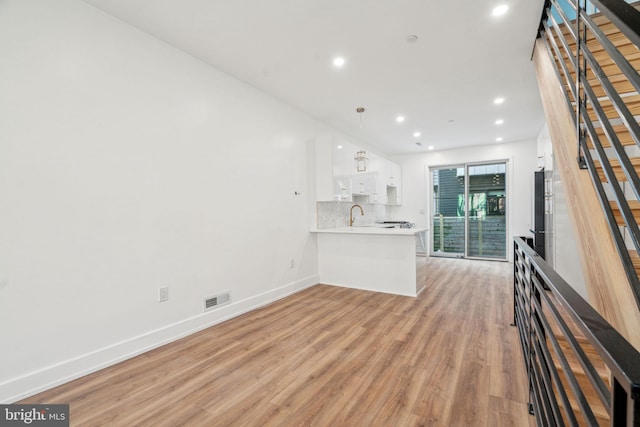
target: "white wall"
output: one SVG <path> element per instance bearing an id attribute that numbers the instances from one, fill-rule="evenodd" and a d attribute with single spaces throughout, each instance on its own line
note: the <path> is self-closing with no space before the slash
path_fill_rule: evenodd
<path id="1" fill-rule="evenodd" d="M 504 160 L 508 160 L 507 193 L 509 257 L 512 261 L 513 253 L 513 244 L 511 236 L 518 236 L 529 235 L 532 212 L 532 188 L 533 173 L 536 169 L 536 141 L 522 141 L 522 142 L 499 144 L 439 151 L 415 155 L 394 156 L 392 160 L 402 164 L 403 205 L 394 212 L 394 219 L 415 222 L 417 227 L 426 227 L 431 228 L 429 223 L 430 201 L 430 193 L 428 187 L 428 171 L 431 166 L 454 165 L 464 163 Z"/>
<path id="2" fill-rule="evenodd" d="M 313 141 L 332 132 L 297 111 L 183 53 L 77 0 L 7 0 L 0 2 L 0 337 L 0 402 L 9 402 L 127 357 L 316 283 L 318 274 L 316 242 L 309 232 L 309 209 L 315 209 L 315 197 Z M 203 313 L 203 298 L 227 290 L 231 291 L 232 304 L 213 312 Z M 157 303 L 158 287 L 169 286 L 168 302 Z"/>

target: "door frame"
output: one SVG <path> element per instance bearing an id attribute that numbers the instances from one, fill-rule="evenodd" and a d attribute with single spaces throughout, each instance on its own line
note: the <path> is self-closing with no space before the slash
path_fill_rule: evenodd
<path id="1" fill-rule="evenodd" d="M 509 248 L 510 202 L 510 174 L 509 159 L 497 159 L 482 161 L 464 162 L 452 164 L 438 165 L 428 166 L 427 170 L 428 176 L 428 190 L 429 222 L 431 230 L 430 236 L 431 240 L 429 250 L 429 256 L 456 258 L 464 258 L 476 260 L 505 261 L 509 262 Z M 470 166 L 478 166 L 496 164 L 503 163 L 505 166 L 505 252 L 505 258 L 494 258 L 473 256 L 469 256 L 468 251 L 469 217 L 469 194 L 468 181 L 469 179 L 468 170 Z M 460 168 L 461 166 L 464 170 L 464 207 L 465 211 L 464 220 L 464 253 L 461 255 L 457 253 L 447 254 L 440 253 L 436 254 L 433 249 L 435 236 L 434 237 L 433 216 L 433 170 L 453 168 Z"/>

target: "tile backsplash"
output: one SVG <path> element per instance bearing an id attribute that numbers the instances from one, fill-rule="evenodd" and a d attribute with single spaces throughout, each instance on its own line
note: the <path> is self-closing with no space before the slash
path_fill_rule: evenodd
<path id="1" fill-rule="evenodd" d="M 350 208 L 356 203 L 341 201 L 329 201 L 327 202 L 317 202 L 317 228 L 320 229 L 345 227 L 349 225 Z M 391 216 L 391 211 L 394 207 L 381 204 L 365 203 L 358 203 L 362 208 L 365 216 L 361 216 L 360 209 L 356 208 L 353 210 L 354 224 L 358 225 L 371 224 L 388 220 Z"/>

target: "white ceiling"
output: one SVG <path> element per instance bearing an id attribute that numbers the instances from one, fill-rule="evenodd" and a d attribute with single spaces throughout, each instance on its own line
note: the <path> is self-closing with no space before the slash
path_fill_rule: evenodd
<path id="1" fill-rule="evenodd" d="M 530 56 L 544 0 L 176 0 L 84 0 L 108 13 L 163 40 L 256 87 L 387 154 L 426 151 L 429 145 L 439 149 L 496 143 L 497 136 L 508 142 L 536 138 L 543 125 L 543 116 Z M 507 4 L 510 10 L 501 17 L 493 17 L 491 11 L 497 4 Z M 343 69 L 336 69 L 331 62 L 338 54 L 347 60 Z M 503 105 L 493 105 L 493 99 L 500 95 L 506 99 Z M 357 107 L 365 107 L 360 128 Z M 407 118 L 403 124 L 396 123 L 395 117 L 400 114 Z M 408 43 L 408 35 L 418 35 L 418 42 Z M 504 125 L 495 125 L 496 119 L 504 119 Z M 421 131 L 422 136 L 414 138 L 414 131 Z"/>

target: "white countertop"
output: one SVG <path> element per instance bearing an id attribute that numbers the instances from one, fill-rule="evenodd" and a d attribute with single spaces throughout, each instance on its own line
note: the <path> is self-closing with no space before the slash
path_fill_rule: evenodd
<path id="1" fill-rule="evenodd" d="M 321 229 L 315 229 L 309 230 L 313 233 L 323 233 L 346 234 L 364 234 L 387 235 L 413 235 L 417 233 L 428 231 L 428 228 L 381 228 L 374 225 L 369 226 L 363 226 L 345 227 Z"/>

